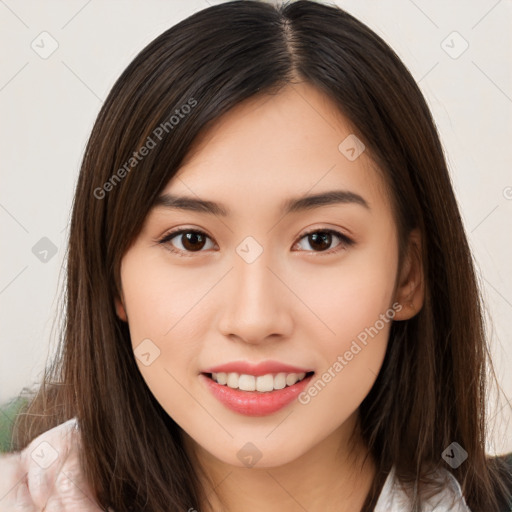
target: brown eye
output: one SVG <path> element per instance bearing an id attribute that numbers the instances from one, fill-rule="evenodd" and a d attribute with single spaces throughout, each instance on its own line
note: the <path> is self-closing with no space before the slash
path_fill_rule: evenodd
<path id="1" fill-rule="evenodd" d="M 187 232 L 181 234 L 181 238 L 182 244 L 185 249 L 189 251 L 193 251 L 200 250 L 204 247 L 205 243 L 205 237 L 201 234 L 197 232 Z"/>
<path id="2" fill-rule="evenodd" d="M 328 249 L 332 242 L 332 234 L 327 232 L 317 232 L 309 235 L 308 236 L 310 244 L 313 249 L 323 251 Z"/>
<path id="3" fill-rule="evenodd" d="M 191 256 L 195 253 L 204 252 L 203 250 L 207 244 L 211 239 L 207 234 L 199 230 L 187 229 L 181 229 L 168 234 L 158 242 L 167 247 L 172 252 L 180 256 Z M 307 239 L 310 249 L 304 249 L 308 252 L 314 252 L 330 254 L 345 249 L 354 244 L 354 241 L 342 234 L 334 230 L 321 230 L 317 229 L 303 235 L 300 240 Z M 331 249 L 334 239 L 338 239 L 338 243 Z M 213 244 L 207 248 L 213 248 Z"/>
<path id="4" fill-rule="evenodd" d="M 181 255 L 189 255 L 186 253 L 200 252 L 202 251 L 210 237 L 201 231 L 188 229 L 189 230 L 184 229 L 172 232 L 165 236 L 159 243 L 168 246 L 171 251 Z M 178 242 L 176 245 L 172 242 L 175 238 Z"/>
<path id="5" fill-rule="evenodd" d="M 307 239 L 308 242 L 313 252 L 323 252 L 332 253 L 354 244 L 354 242 L 343 234 L 333 230 L 318 230 L 307 232 L 300 240 Z M 333 249 L 330 248 L 334 238 L 337 238 L 339 242 L 335 245 Z"/>

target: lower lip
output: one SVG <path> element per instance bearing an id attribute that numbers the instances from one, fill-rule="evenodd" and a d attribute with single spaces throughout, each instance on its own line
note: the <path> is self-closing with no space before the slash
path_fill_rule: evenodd
<path id="1" fill-rule="evenodd" d="M 243 391 L 219 384 L 209 377 L 204 374 L 200 374 L 200 377 L 214 396 L 229 409 L 235 412 L 249 416 L 263 416 L 271 414 L 283 408 L 295 400 L 302 391 L 306 388 L 314 374 L 307 377 L 293 385 L 282 389 L 269 392 Z"/>

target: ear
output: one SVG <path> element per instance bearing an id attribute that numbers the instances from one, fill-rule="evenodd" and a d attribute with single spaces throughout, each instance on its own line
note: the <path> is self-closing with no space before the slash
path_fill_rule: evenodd
<path id="1" fill-rule="evenodd" d="M 399 278 L 397 283 L 395 300 L 402 305 L 402 309 L 396 311 L 394 320 L 408 320 L 417 314 L 422 307 L 424 302 L 424 280 L 422 254 L 422 243 L 420 231 L 417 227 L 410 234 L 407 251 L 401 269 L 399 269 Z"/>
<path id="2" fill-rule="evenodd" d="M 124 304 L 124 301 L 117 296 L 115 298 L 115 305 L 117 316 L 122 320 L 126 322 L 127 322 L 127 316 Z"/>

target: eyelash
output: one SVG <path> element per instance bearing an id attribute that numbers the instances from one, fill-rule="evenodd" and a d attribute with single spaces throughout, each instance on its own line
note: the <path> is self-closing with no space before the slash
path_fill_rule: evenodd
<path id="1" fill-rule="evenodd" d="M 211 239 L 207 234 L 200 230 L 194 229 L 186 229 L 180 228 L 166 234 L 162 239 L 158 240 L 158 243 L 166 246 L 169 251 L 181 257 L 190 257 L 196 253 L 206 252 L 201 250 L 197 251 L 184 251 L 180 249 L 177 249 L 170 244 L 169 243 L 172 239 L 181 234 L 186 233 L 191 233 L 203 235 Z M 355 244 L 353 240 L 349 238 L 345 235 L 335 230 L 329 229 L 320 229 L 316 228 L 303 234 L 300 238 L 299 241 L 314 233 L 325 233 L 334 235 L 340 239 L 340 243 L 333 249 L 322 251 L 309 251 L 319 254 L 327 255 L 336 253 Z"/>

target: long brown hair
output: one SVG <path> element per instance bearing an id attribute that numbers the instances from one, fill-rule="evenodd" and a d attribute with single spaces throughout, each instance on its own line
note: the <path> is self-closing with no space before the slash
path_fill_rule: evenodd
<path id="1" fill-rule="evenodd" d="M 377 463 L 377 475 L 364 508 L 371 511 L 383 479 L 393 464 L 400 479 L 417 483 L 419 491 L 428 479 L 426 467 L 449 469 L 461 484 L 466 501 L 473 512 L 498 510 L 498 500 L 506 498 L 505 468 L 485 454 L 487 381 L 494 374 L 488 357 L 481 300 L 473 262 L 436 128 L 426 103 L 414 79 L 392 49 L 369 28 L 338 7 L 302 0 L 277 6 L 250 0 L 224 3 L 199 11 L 161 34 L 137 55 L 114 85 L 95 122 L 81 166 L 73 204 L 66 272 L 65 317 L 57 354 L 28 410 L 17 418 L 15 441 L 19 450 L 40 433 L 72 417 L 77 417 L 82 434 L 84 471 L 102 506 L 117 510 L 169 511 L 199 508 L 205 497 L 198 483 L 197 467 L 192 464 L 182 444 L 182 431 L 149 391 L 135 363 L 127 324 L 117 317 L 113 300 L 120 293 L 120 261 L 138 234 L 156 198 L 175 173 L 198 135 L 232 107 L 257 94 L 271 93 L 294 80 L 308 81 L 330 97 L 354 127 L 385 178 L 391 192 L 399 238 L 400 262 L 411 230 L 418 227 L 422 236 L 425 296 L 423 309 L 408 321 L 393 322 L 384 363 L 374 385 L 360 407 L 360 430 Z M 453 471 L 441 458 L 442 451 L 455 440 L 468 452 L 468 459 Z M 142 159 L 133 154 L 149 144 L 149 137 L 155 145 Z M 421 492 L 414 505 L 419 511 Z"/>

